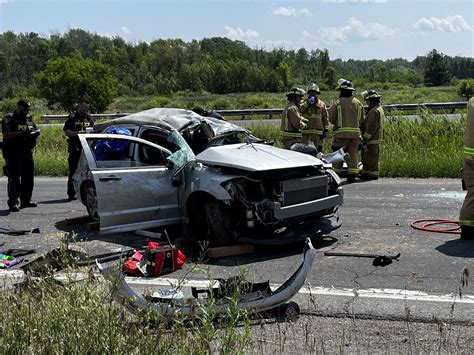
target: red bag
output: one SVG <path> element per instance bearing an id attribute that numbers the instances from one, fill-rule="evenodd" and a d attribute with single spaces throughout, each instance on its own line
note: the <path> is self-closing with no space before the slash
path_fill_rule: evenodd
<path id="1" fill-rule="evenodd" d="M 150 242 L 143 258 L 146 264 L 146 271 L 148 275 L 154 277 L 173 272 L 181 268 L 186 261 L 186 257 L 179 249 L 174 246 L 166 245 L 162 246 L 157 243 Z"/>

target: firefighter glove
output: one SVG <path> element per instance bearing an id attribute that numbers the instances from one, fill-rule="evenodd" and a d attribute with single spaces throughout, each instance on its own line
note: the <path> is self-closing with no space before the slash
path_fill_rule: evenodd
<path id="1" fill-rule="evenodd" d="M 329 138 L 329 132 L 326 128 L 324 131 L 323 129 L 323 132 L 321 136 L 322 139 L 326 139 Z"/>

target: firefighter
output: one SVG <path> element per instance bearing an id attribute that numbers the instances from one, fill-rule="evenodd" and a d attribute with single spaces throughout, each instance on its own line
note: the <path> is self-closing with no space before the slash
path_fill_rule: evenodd
<path id="1" fill-rule="evenodd" d="M 351 81 L 344 79 L 339 79 L 337 83 L 336 89 L 340 91 L 340 96 L 329 109 L 329 120 L 333 127 L 333 131 L 334 139 L 332 145 L 333 152 L 343 147 L 349 155 L 347 163 L 348 167 L 347 176 L 347 182 L 350 183 L 354 182 L 358 173 L 358 150 L 360 142 L 360 131 L 359 124 L 363 118 L 364 114 L 362 102 L 352 96 L 355 90 Z M 335 172 L 342 173 L 342 163 L 333 164 Z"/>
<path id="2" fill-rule="evenodd" d="M 8 204 L 10 212 L 18 212 L 20 208 L 37 207 L 36 203 L 31 201 L 34 184 L 34 164 L 33 155 L 36 144 L 36 140 L 40 133 L 32 118 L 29 114 L 30 104 L 27 100 L 22 99 L 17 102 L 17 106 L 14 112 L 6 114 L 3 118 L 2 123 L 3 145 L 3 155 L 5 162 L 4 170 L 5 174 L 8 178 Z"/>
<path id="3" fill-rule="evenodd" d="M 463 172 L 462 174 L 464 185 L 467 190 L 467 194 L 460 212 L 460 220 L 461 234 L 460 239 L 467 240 L 474 240 L 474 97 L 471 97 L 468 103 L 467 112 L 467 127 L 465 135 L 465 139 Z"/>
<path id="4" fill-rule="evenodd" d="M 368 108 L 365 117 L 361 122 L 360 127 L 362 135 L 362 161 L 363 169 L 360 178 L 364 180 L 377 180 L 379 176 L 379 169 L 380 147 L 383 137 L 383 131 L 384 111 L 380 104 L 381 96 L 374 90 L 370 89 L 362 93 L 363 98 L 368 104 Z"/>
<path id="5" fill-rule="evenodd" d="M 329 128 L 327 107 L 324 102 L 318 98 L 320 91 L 318 85 L 314 83 L 308 85 L 307 91 L 308 93 L 308 98 L 301 107 L 301 112 L 304 118 L 308 120 L 306 128 L 302 132 L 302 143 L 307 144 L 311 141 L 313 142 L 318 151 L 322 151 L 323 140 L 329 137 L 328 127 Z"/>
<path id="6" fill-rule="evenodd" d="M 301 130 L 305 128 L 307 120 L 301 115 L 300 108 L 302 99 L 305 94 L 304 90 L 298 87 L 294 87 L 286 94 L 288 102 L 283 111 L 281 125 L 280 135 L 283 146 L 285 149 L 289 149 L 295 143 L 299 143 L 302 137 Z"/>
<path id="7" fill-rule="evenodd" d="M 68 137 L 68 172 L 67 193 L 69 201 L 76 200 L 76 191 L 75 191 L 72 178 L 77 168 L 82 149 L 78 135 L 86 132 L 87 127 L 93 127 L 94 121 L 88 113 L 89 109 L 89 103 L 82 99 L 77 105 L 75 111 L 69 115 L 64 125 L 63 130 L 66 137 Z"/>

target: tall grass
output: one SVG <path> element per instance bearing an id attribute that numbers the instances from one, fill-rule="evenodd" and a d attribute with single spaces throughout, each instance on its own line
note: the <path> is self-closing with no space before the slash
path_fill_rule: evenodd
<path id="1" fill-rule="evenodd" d="M 0 308 L 2 315 L 0 326 L 0 354 L 23 354 L 27 353 L 50 354 L 68 353 L 81 354 L 127 354 L 131 353 L 142 354 L 205 354 L 212 353 L 235 354 L 243 353 L 243 349 L 249 347 L 251 340 L 246 312 L 235 306 L 230 307 L 225 317 L 216 318 L 212 305 L 206 306 L 202 315 L 193 320 L 175 319 L 171 324 L 159 315 L 147 310 L 132 314 L 122 305 L 113 301 L 114 285 L 108 286 L 96 279 L 90 269 L 89 276 L 85 281 L 76 282 L 72 273 L 62 285 L 55 282 L 47 276 L 43 276 L 23 286 L 19 292 L 0 292 Z M 236 330 L 237 325 L 241 330 Z"/>

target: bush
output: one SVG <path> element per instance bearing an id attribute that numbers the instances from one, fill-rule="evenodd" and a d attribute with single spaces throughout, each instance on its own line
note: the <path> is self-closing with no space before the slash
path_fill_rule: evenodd
<path id="1" fill-rule="evenodd" d="M 468 100 L 474 95 L 474 80 L 470 79 L 472 80 L 461 80 L 458 85 L 457 94 L 461 97 L 467 101 Z"/>
<path id="2" fill-rule="evenodd" d="M 40 95 L 48 101 L 48 105 L 53 105 L 57 103 L 66 111 L 70 111 L 73 107 L 80 99 L 84 99 L 90 102 L 94 110 L 98 112 L 103 112 L 112 101 L 115 95 L 116 89 L 116 81 L 109 66 L 97 61 L 64 57 L 48 61 L 46 69 L 36 75 L 36 78 Z"/>

